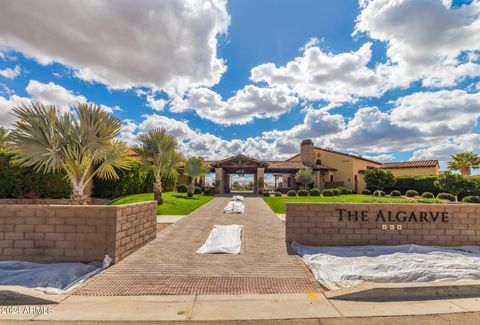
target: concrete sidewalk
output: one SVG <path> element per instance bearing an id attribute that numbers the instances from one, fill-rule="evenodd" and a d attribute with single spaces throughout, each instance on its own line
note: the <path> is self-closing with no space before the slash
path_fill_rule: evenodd
<path id="1" fill-rule="evenodd" d="M 364 302 L 344 301 L 328 299 L 321 293 L 307 293 L 301 294 L 267 295 L 216 295 L 154 296 L 97 297 L 75 296 L 69 296 L 58 305 L 53 305 L 51 313 L 40 315 L 24 314 L 0 315 L 0 320 L 13 319 L 55 321 L 178 321 L 194 320 L 199 321 L 257 320 L 316 319 L 331 319 L 347 317 L 378 317 L 416 315 L 426 315 L 456 313 L 480 312 L 480 299 L 445 299 L 425 301 L 379 302 Z"/>

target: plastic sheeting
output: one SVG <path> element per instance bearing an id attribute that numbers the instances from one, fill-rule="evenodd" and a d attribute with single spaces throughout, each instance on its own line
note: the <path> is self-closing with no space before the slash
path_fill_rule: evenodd
<path id="1" fill-rule="evenodd" d="M 224 208 L 223 213 L 228 214 L 243 214 L 245 209 L 243 202 L 237 201 L 230 201 Z"/>
<path id="2" fill-rule="evenodd" d="M 407 282 L 419 282 L 430 281 L 480 279 L 480 247 L 445 247 L 410 245 L 384 246 L 321 247 L 304 246 L 294 242 L 292 246 L 298 254 L 302 256 L 304 261 L 319 282 L 330 290 L 348 287 L 364 282 L 396 283 Z"/>
<path id="3" fill-rule="evenodd" d="M 241 249 L 241 237 L 242 225 L 214 225 L 212 230 L 204 244 L 196 252 L 202 254 L 216 253 L 239 254 Z"/>
<path id="4" fill-rule="evenodd" d="M 87 279 L 93 276 L 109 266 L 111 263 L 111 257 L 105 256 L 104 262 L 80 263 L 62 263 L 42 264 L 19 261 L 0 261 L 0 285 L 13 285 L 26 287 L 35 289 L 49 293 L 63 293 L 74 288 L 82 283 Z"/>

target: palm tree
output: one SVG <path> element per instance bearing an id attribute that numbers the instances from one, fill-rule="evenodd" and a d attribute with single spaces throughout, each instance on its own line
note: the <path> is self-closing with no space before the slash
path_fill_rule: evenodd
<path id="1" fill-rule="evenodd" d="M 7 142 L 8 130 L 3 127 L 0 127 L 0 149 L 5 149 L 7 146 Z"/>
<path id="2" fill-rule="evenodd" d="M 158 128 L 151 130 L 146 134 L 140 134 L 137 139 L 141 144 L 133 147 L 133 150 L 140 156 L 143 161 L 144 166 L 152 171 L 154 178 L 153 188 L 154 198 L 158 203 L 159 205 L 163 204 L 162 191 L 162 177 L 176 177 L 178 174 L 179 163 L 183 161 L 183 157 L 178 151 L 178 144 L 176 138 L 167 134 L 165 128 Z"/>
<path id="3" fill-rule="evenodd" d="M 480 156 L 471 152 L 463 152 L 453 155 L 451 155 L 452 159 L 447 166 L 449 170 L 460 171 L 462 176 L 467 176 L 471 175 L 471 168 L 480 168 Z"/>
<path id="4" fill-rule="evenodd" d="M 12 147 L 17 153 L 17 162 L 24 167 L 31 167 L 40 172 L 47 173 L 51 172 L 64 171 L 72 186 L 71 200 L 77 204 L 86 204 L 88 197 L 84 193 L 86 187 L 95 176 L 105 179 L 115 179 L 119 178 L 114 168 L 127 169 L 131 166 L 127 154 L 128 148 L 125 143 L 115 139 L 121 130 L 122 124 L 120 120 L 112 115 L 107 113 L 100 107 L 93 104 L 78 103 L 73 112 L 60 114 L 54 106 L 45 106 L 41 104 L 32 103 L 13 108 L 13 113 L 18 119 L 14 124 L 10 136 Z"/>
<path id="5" fill-rule="evenodd" d="M 199 157 L 192 157 L 186 161 L 184 169 L 184 174 L 190 177 L 190 183 L 188 187 L 188 197 L 192 197 L 194 193 L 194 185 L 198 178 L 204 176 L 209 172 L 209 168 L 205 163 L 203 158 Z"/>

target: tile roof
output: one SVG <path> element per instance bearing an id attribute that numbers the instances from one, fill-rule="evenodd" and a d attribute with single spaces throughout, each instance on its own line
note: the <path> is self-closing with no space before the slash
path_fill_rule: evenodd
<path id="1" fill-rule="evenodd" d="M 430 167 L 434 167 L 438 165 L 439 164 L 438 160 L 418 160 L 416 161 L 409 161 L 397 162 L 385 163 L 379 168 L 385 169 L 406 168 L 415 168 Z"/>
<path id="2" fill-rule="evenodd" d="M 306 167 L 306 165 L 301 161 L 265 161 L 268 165 L 267 169 L 268 168 L 275 169 L 300 169 Z"/>

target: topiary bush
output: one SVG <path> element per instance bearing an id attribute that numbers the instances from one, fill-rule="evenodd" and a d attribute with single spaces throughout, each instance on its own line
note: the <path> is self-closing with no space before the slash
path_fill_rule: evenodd
<path id="1" fill-rule="evenodd" d="M 351 194 L 354 192 L 350 189 L 345 187 L 337 187 L 336 189 L 340 191 L 340 195 L 346 195 Z"/>
<path id="2" fill-rule="evenodd" d="M 430 192 L 423 192 L 421 196 L 423 198 L 429 199 L 433 199 L 434 198 L 434 194 Z"/>
<path id="3" fill-rule="evenodd" d="M 282 193 L 278 191 L 275 192 L 275 197 L 281 197 L 282 195 Z"/>
<path id="4" fill-rule="evenodd" d="M 311 188 L 309 192 L 310 196 L 320 196 L 321 194 L 321 193 L 320 189 L 316 188 Z"/>
<path id="5" fill-rule="evenodd" d="M 203 190 L 204 195 L 214 195 L 215 193 L 215 188 L 213 187 L 205 187 Z"/>
<path id="6" fill-rule="evenodd" d="M 480 203 L 480 196 L 467 196 L 462 199 L 462 202 L 469 203 L 478 203 L 476 204 Z"/>
<path id="7" fill-rule="evenodd" d="M 375 190 L 373 194 L 375 196 L 381 197 L 385 196 L 385 192 L 380 190 Z"/>
<path id="8" fill-rule="evenodd" d="M 373 193 L 369 190 L 367 189 L 363 189 L 365 190 L 362 190 L 361 194 L 366 195 L 370 195 Z"/>
<path id="9" fill-rule="evenodd" d="M 185 184 L 181 184 L 177 185 L 177 192 L 182 193 L 187 193 L 188 191 L 188 186 Z"/>
<path id="10" fill-rule="evenodd" d="M 333 188 L 335 189 L 331 189 L 336 193 L 336 196 L 338 196 L 342 195 L 342 190 L 337 188 Z"/>
<path id="11" fill-rule="evenodd" d="M 394 190 L 390 192 L 390 196 L 395 197 L 399 197 L 401 196 L 401 192 L 397 190 Z"/>
<path id="12" fill-rule="evenodd" d="M 325 189 L 324 191 L 323 189 L 322 195 L 325 196 L 330 197 L 339 195 L 337 190 L 333 189 Z"/>
<path id="13" fill-rule="evenodd" d="M 265 197 L 270 197 L 270 192 L 264 192 L 263 195 Z"/>
<path id="14" fill-rule="evenodd" d="M 201 194 L 202 193 L 202 189 L 200 187 L 196 186 L 194 190 L 194 194 Z"/>
<path id="15" fill-rule="evenodd" d="M 419 196 L 419 193 L 415 190 L 408 190 L 405 195 L 408 197 L 414 197 Z"/>
<path id="16" fill-rule="evenodd" d="M 437 199 L 444 200 L 453 201 L 451 202 L 455 201 L 455 196 L 449 193 L 439 193 L 436 197 Z"/>
<path id="17" fill-rule="evenodd" d="M 297 194 L 299 195 L 297 196 L 308 196 L 308 191 L 305 189 L 300 189 Z"/>
<path id="18" fill-rule="evenodd" d="M 290 190 L 287 192 L 287 196 L 292 196 L 290 197 L 297 196 L 297 192 L 294 190 Z"/>

